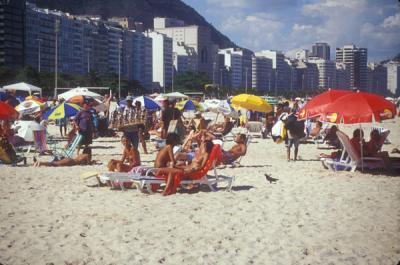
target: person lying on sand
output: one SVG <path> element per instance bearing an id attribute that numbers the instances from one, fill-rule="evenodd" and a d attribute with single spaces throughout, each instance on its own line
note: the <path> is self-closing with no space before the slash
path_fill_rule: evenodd
<path id="1" fill-rule="evenodd" d="M 199 149 L 192 161 L 189 165 L 171 167 L 159 168 L 156 171 L 156 175 L 168 174 L 166 186 L 163 192 L 163 196 L 171 194 L 171 190 L 174 185 L 174 175 L 177 174 L 182 173 L 184 178 L 194 172 L 204 167 L 208 159 L 213 147 L 212 141 L 207 140 L 202 142 Z"/>
<path id="2" fill-rule="evenodd" d="M 247 149 L 246 142 L 247 138 L 245 134 L 238 134 L 235 139 L 236 144 L 229 150 L 227 151 L 222 150 L 222 163 L 225 164 L 230 164 L 232 163 L 240 157 L 245 155 L 247 151 Z"/>
<path id="3" fill-rule="evenodd" d="M 121 138 L 121 142 L 124 148 L 123 153 L 121 160 L 117 160 L 111 159 L 108 164 L 108 167 L 109 171 L 116 172 L 128 172 L 133 168 L 139 166 L 141 163 L 140 159 L 140 155 L 137 149 L 131 143 L 128 139 L 128 138 L 124 136 Z"/>
<path id="4" fill-rule="evenodd" d="M 66 166 L 83 165 L 87 165 L 92 163 L 93 161 L 91 160 L 92 156 L 91 148 L 89 147 L 85 147 L 82 154 L 79 155 L 75 158 L 65 158 L 57 161 L 49 162 L 43 162 L 37 161 L 35 157 L 34 158 L 34 166 L 37 167 L 43 166 L 52 167 L 62 167 Z"/>

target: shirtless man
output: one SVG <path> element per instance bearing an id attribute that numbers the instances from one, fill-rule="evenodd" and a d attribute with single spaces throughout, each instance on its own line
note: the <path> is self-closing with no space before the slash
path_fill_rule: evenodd
<path id="1" fill-rule="evenodd" d="M 166 146 L 163 147 L 158 153 L 156 159 L 155 158 L 154 168 L 164 168 L 170 166 L 174 167 L 173 166 L 175 165 L 175 161 L 173 151 L 174 146 L 179 142 L 179 137 L 176 133 L 171 133 L 167 135 L 166 142 Z"/>
<path id="2" fill-rule="evenodd" d="M 227 151 L 223 151 L 222 159 L 222 163 L 224 164 L 228 164 L 232 163 L 237 159 L 240 157 L 245 155 L 247 151 L 246 140 L 246 135 L 244 134 L 238 134 L 235 139 L 236 144 L 229 150 Z"/>
<path id="3" fill-rule="evenodd" d="M 168 174 L 168 176 L 165 189 L 164 188 L 163 194 L 164 196 L 172 194 L 171 190 L 174 185 L 174 175 L 177 174 L 182 173 L 184 178 L 191 173 L 196 171 L 204 167 L 206 163 L 213 148 L 213 144 L 212 141 L 205 140 L 200 146 L 199 150 L 193 159 L 191 164 L 185 166 L 181 166 L 162 168 L 158 168 L 156 172 L 157 175 L 164 174 Z"/>
<path id="4" fill-rule="evenodd" d="M 64 158 L 64 159 L 52 162 L 43 162 L 37 161 L 35 157 L 34 158 L 34 166 L 37 167 L 43 166 L 54 167 L 72 166 L 77 165 L 86 165 L 91 163 L 92 161 L 91 160 L 92 156 L 91 149 L 90 147 L 85 147 L 82 154 L 79 155 L 75 158 Z"/>
<path id="5" fill-rule="evenodd" d="M 124 146 L 123 155 L 121 159 L 122 160 L 115 160 L 113 159 L 109 161 L 108 166 L 109 171 L 116 172 L 129 172 L 131 169 L 140 165 L 140 156 L 138 151 L 130 142 L 127 137 L 123 136 L 121 139 L 122 145 Z"/>

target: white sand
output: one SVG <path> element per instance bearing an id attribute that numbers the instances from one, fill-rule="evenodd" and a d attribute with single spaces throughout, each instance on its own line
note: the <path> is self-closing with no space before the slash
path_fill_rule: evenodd
<path id="1" fill-rule="evenodd" d="M 80 173 L 88 171 L 105 171 L 107 161 L 112 157 L 120 157 L 121 149 L 117 138 L 101 138 L 95 141 L 94 158 L 104 164 L 92 166 L 78 166 L 66 168 L 44 168 L 0 166 L 0 264 L 241 264 L 396 264 L 400 259 L 400 178 L 382 173 L 370 174 L 358 172 L 332 172 L 324 169 L 316 157 L 319 153 L 330 150 L 318 150 L 314 144 L 300 145 L 301 161 L 287 163 L 284 145 L 273 144 L 272 140 L 254 139 L 249 148 L 248 154 L 242 161 L 244 167 L 220 169 L 221 174 L 237 176 L 232 192 L 209 192 L 208 187 L 167 197 L 141 194 L 138 190 L 117 191 L 106 188 L 90 188 L 86 184 L 94 184 L 93 180 L 85 183 L 80 181 Z M 392 131 L 389 138 L 393 144 L 383 146 L 387 150 L 400 145 L 399 119 L 384 125 Z M 280 180 L 275 184 L 266 183 L 264 172 Z M 145 164 L 151 164 L 155 154 L 141 156 Z"/>

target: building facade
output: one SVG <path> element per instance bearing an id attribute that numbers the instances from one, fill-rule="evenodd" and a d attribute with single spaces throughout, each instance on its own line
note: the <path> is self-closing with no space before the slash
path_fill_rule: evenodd
<path id="1" fill-rule="evenodd" d="M 316 65 L 318 69 L 318 73 L 319 79 L 318 87 L 323 89 L 328 88 L 334 88 L 336 85 L 336 66 L 335 62 L 322 59 L 318 58 L 318 59 L 309 60 L 308 62 Z"/>
<path id="2" fill-rule="evenodd" d="M 168 88 L 172 88 L 173 68 L 173 44 L 172 39 L 162 34 L 155 32 L 148 32 L 147 36 L 151 38 L 153 47 L 152 50 L 153 79 L 153 82 L 156 87 Z"/>
<path id="3" fill-rule="evenodd" d="M 329 61 L 330 61 L 330 46 L 326 43 L 315 43 L 312 47 L 312 54 L 315 58 L 316 57 Z"/>
<path id="4" fill-rule="evenodd" d="M 336 48 L 336 62 L 342 63 L 346 64 L 347 69 L 349 70 L 350 76 L 350 87 L 361 90 L 367 90 L 368 82 L 368 76 L 367 78 L 368 73 L 367 64 L 368 56 L 368 52 L 366 48 L 360 48 L 353 45 L 346 45 L 342 48 Z"/>
<path id="5" fill-rule="evenodd" d="M 387 88 L 390 93 L 396 96 L 399 96 L 400 94 L 400 62 L 392 62 L 394 61 L 387 63 Z"/>
<path id="6" fill-rule="evenodd" d="M 177 20 L 166 18 L 155 18 L 154 23 L 154 31 L 164 34 L 170 38 L 172 38 L 174 43 L 179 43 L 179 46 L 174 44 L 174 48 L 178 48 L 180 46 L 191 48 L 194 52 L 197 58 L 196 72 L 203 72 L 207 74 L 210 79 L 212 79 L 213 71 L 213 64 L 216 57 L 213 53 L 214 49 L 213 44 L 211 40 L 211 33 L 209 28 L 194 25 L 190 26 L 185 26 Z M 173 52 L 178 54 L 178 51 L 174 49 Z M 178 65 L 173 65 L 176 67 Z"/>
<path id="7" fill-rule="evenodd" d="M 25 11 L 25 0 L 9 0 L 7 1 L 1 1 L 0 8 L 0 65 L 4 65 L 11 68 L 19 68 L 23 67 L 25 63 L 24 61 L 25 41 L 24 37 Z"/>
<path id="8" fill-rule="evenodd" d="M 350 79 L 350 72 L 348 69 L 347 65 L 343 63 L 336 63 L 336 84 L 335 88 L 340 89 L 349 89 L 351 88 Z"/>
<path id="9" fill-rule="evenodd" d="M 252 88 L 255 90 L 264 94 L 270 93 L 271 92 L 271 88 L 272 66 L 272 60 L 268 58 L 260 56 L 253 56 L 252 59 Z"/>
<path id="10" fill-rule="evenodd" d="M 279 51 L 271 50 L 262 50 L 264 51 L 257 52 L 256 51 L 255 56 L 259 56 L 268 58 L 272 60 L 272 63 L 273 69 L 271 82 L 273 83 L 273 90 L 275 94 L 277 94 L 281 91 L 285 91 L 290 89 L 290 73 L 286 70 L 288 70 L 288 66 L 283 53 Z"/>

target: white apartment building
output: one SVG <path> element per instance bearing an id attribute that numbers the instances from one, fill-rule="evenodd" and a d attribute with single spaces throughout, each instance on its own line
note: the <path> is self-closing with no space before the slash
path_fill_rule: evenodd
<path id="1" fill-rule="evenodd" d="M 215 58 L 213 51 L 214 51 L 213 44 L 211 40 L 211 36 L 210 29 L 200 26 L 193 25 L 191 26 L 184 26 L 178 21 L 167 18 L 155 18 L 154 23 L 154 30 L 158 32 L 166 35 L 170 38 L 172 38 L 174 43 L 180 43 L 180 46 L 185 46 L 193 49 L 197 58 L 197 64 L 196 71 L 201 72 L 206 72 L 211 80 L 212 77 L 213 65 Z M 177 50 L 173 50 L 174 54 L 179 52 Z"/>
<path id="2" fill-rule="evenodd" d="M 173 44 L 172 39 L 163 34 L 156 32 L 147 32 L 146 35 L 152 39 L 152 48 L 153 80 L 152 79 L 154 85 L 164 88 L 168 88 L 172 86 L 173 70 Z"/>
<path id="3" fill-rule="evenodd" d="M 353 45 L 346 45 L 342 48 L 336 48 L 336 62 L 345 63 L 350 74 L 350 86 L 353 88 L 362 89 L 366 89 L 368 85 L 368 71 L 367 67 L 368 53 L 367 48 L 360 48 Z"/>
<path id="4" fill-rule="evenodd" d="M 398 62 L 392 62 L 394 61 L 387 63 L 387 89 L 393 94 L 397 96 L 400 94 L 400 63 Z"/>
<path id="5" fill-rule="evenodd" d="M 298 60 L 308 61 L 308 59 L 310 55 L 310 51 L 306 49 L 302 49 L 304 50 L 301 50 L 297 52 L 296 51 L 295 58 Z"/>
<path id="6" fill-rule="evenodd" d="M 229 70 L 231 74 L 230 76 L 231 80 L 230 81 L 230 85 L 234 88 L 240 88 L 245 81 L 244 79 L 243 81 L 243 71 L 245 71 L 244 67 L 243 66 L 243 57 L 241 52 L 236 50 L 232 48 L 231 48 L 226 49 L 219 50 L 218 54 L 225 56 L 224 57 L 224 66 Z M 251 78 L 251 77 L 247 72 L 247 78 Z"/>
<path id="7" fill-rule="evenodd" d="M 253 56 L 252 59 L 252 88 L 256 90 L 265 94 L 271 92 L 271 88 L 272 66 L 272 60 L 268 58 L 261 56 Z"/>
<path id="8" fill-rule="evenodd" d="M 311 63 L 316 64 L 318 69 L 319 79 L 319 88 L 332 88 L 336 86 L 336 66 L 335 62 L 322 59 L 318 58 L 319 59 L 311 59 L 307 62 Z"/>
<path id="9" fill-rule="evenodd" d="M 198 71 L 197 54 L 193 47 L 186 46 L 184 43 L 181 43 L 173 42 L 173 68 L 174 66 L 173 72 L 174 70 L 177 75 L 187 72 L 196 72 Z"/>

